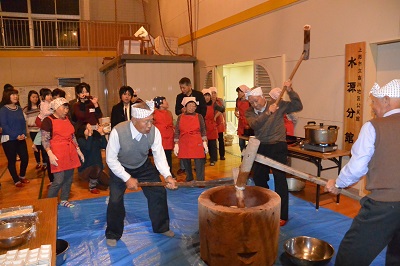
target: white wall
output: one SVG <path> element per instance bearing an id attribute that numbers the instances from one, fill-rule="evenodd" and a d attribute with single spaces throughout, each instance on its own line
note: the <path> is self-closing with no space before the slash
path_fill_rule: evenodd
<path id="1" fill-rule="evenodd" d="M 395 78 L 400 79 L 400 39 L 399 42 L 387 44 L 378 45 L 378 49 L 377 70 L 377 77 L 376 82 L 381 86 L 389 82 Z"/>

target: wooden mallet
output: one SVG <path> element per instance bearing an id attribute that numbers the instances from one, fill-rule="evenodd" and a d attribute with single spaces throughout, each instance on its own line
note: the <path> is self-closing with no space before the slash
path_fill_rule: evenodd
<path id="1" fill-rule="evenodd" d="M 310 49 L 310 32 L 311 26 L 309 25 L 305 25 L 304 28 L 304 42 L 303 51 L 289 78 L 289 80 L 292 80 L 296 72 L 303 60 L 307 60 L 309 59 Z M 275 104 L 278 105 L 281 100 L 283 95 L 285 92 L 287 88 L 287 86 L 284 86 L 279 96 L 276 100 Z"/>

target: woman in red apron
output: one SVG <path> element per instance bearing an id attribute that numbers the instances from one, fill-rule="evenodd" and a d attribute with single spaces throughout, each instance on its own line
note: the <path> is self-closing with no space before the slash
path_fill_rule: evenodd
<path id="1" fill-rule="evenodd" d="M 208 151 L 206 129 L 203 117 L 195 112 L 197 104 L 195 97 L 183 97 L 182 104 L 185 108 L 185 112 L 179 116 L 175 128 L 174 143 L 175 141 L 174 152 L 179 159 L 181 159 L 185 167 L 186 177 L 186 181 L 193 181 L 193 176 L 191 163 L 191 159 L 194 159 L 196 171 L 196 176 L 198 181 L 204 181 L 205 159 L 205 155 Z"/>
<path id="2" fill-rule="evenodd" d="M 216 160 L 217 162 L 217 146 L 216 141 L 218 138 L 218 132 L 215 117 L 217 111 L 215 110 L 214 105 L 211 99 L 211 90 L 209 89 L 203 89 L 202 92 L 204 95 L 206 101 L 207 109 L 205 120 L 206 128 L 208 143 L 210 158 L 210 165 L 214 167 Z"/>
<path id="3" fill-rule="evenodd" d="M 81 165 L 79 158 L 84 162 L 84 157 L 79 148 L 74 132 L 74 128 L 67 116 L 69 109 L 67 100 L 64 98 L 57 98 L 51 102 L 51 107 L 54 111 L 54 113 L 43 120 L 41 125 L 42 133 L 42 143 L 49 157 L 51 171 L 54 175 L 54 179 L 49 189 L 48 194 L 48 198 L 57 197 L 60 190 L 61 190 L 60 201 L 61 199 L 60 206 L 69 207 L 70 208 L 75 206 L 68 201 L 72 183 L 74 170 Z"/>
<path id="4" fill-rule="evenodd" d="M 248 108 L 250 107 L 250 103 L 246 100 L 245 96 L 245 92 L 250 89 L 245 85 L 240 85 L 236 90 L 238 97 L 236 100 L 235 116 L 238 118 L 238 126 L 237 133 L 239 137 L 239 145 L 241 152 L 246 146 L 246 139 L 250 136 L 254 135 L 254 132 L 250 127 L 245 117 L 245 113 Z"/>
<path id="5" fill-rule="evenodd" d="M 174 145 L 174 130 L 172 113 L 168 109 L 169 105 L 165 97 L 159 96 L 154 98 L 155 108 L 153 116 L 154 121 L 153 124 L 159 129 L 162 139 L 162 143 L 169 167 L 172 174 L 172 152 Z"/>

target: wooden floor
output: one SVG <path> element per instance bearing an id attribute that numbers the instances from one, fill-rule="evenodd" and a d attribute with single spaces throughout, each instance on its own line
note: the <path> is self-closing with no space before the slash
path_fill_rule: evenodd
<path id="1" fill-rule="evenodd" d="M 0 192 L 0 208 L 3 203 L 11 203 L 23 199 L 35 199 L 39 198 L 40 194 L 42 179 L 44 172 L 35 170 L 36 163 L 31 149 L 29 149 L 29 163 L 26 177 L 31 181 L 22 188 L 15 187 L 11 177 L 7 169 L 7 161 L 2 148 L 0 148 L 0 181 L 1 185 Z M 226 147 L 226 160 L 223 161 L 219 160 L 214 166 L 210 166 L 208 161 L 206 164 L 206 180 L 212 180 L 220 178 L 232 177 L 232 168 L 239 167 L 241 162 L 240 157 L 240 151 L 237 143 Z M 321 196 L 320 206 L 327 208 L 352 218 L 358 213 L 360 206 L 358 202 L 352 199 L 342 196 L 339 205 L 335 201 L 336 197 L 330 194 L 326 194 Z M 100 194 L 93 194 L 89 192 L 87 183 L 80 181 L 77 175 L 76 169 L 71 191 L 70 200 L 77 200 L 107 196 L 110 192 L 102 190 Z M 316 186 L 312 183 L 307 182 L 305 189 L 299 192 L 290 192 L 295 196 L 311 202 L 315 202 Z M 46 172 L 41 197 L 45 198 L 47 195 L 49 181 Z M 174 156 L 173 163 L 173 171 L 175 174 L 179 167 L 178 161 Z M 185 177 L 184 175 L 177 175 L 178 181 L 183 181 Z M 19 169 L 19 163 L 17 163 L 17 169 Z M 28 140 L 28 147 L 30 147 L 30 143 Z"/>

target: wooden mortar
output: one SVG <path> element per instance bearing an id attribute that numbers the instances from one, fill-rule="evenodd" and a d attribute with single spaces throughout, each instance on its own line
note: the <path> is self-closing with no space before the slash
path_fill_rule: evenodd
<path id="1" fill-rule="evenodd" d="M 273 265 L 277 257 L 278 251 L 280 208 L 281 200 L 278 194 L 265 188 L 253 186 L 247 186 L 244 191 L 245 208 L 237 208 L 236 190 L 234 186 L 220 186 L 206 190 L 200 195 L 198 200 L 199 206 L 199 218 L 200 248 L 201 258 L 209 265 Z"/>

